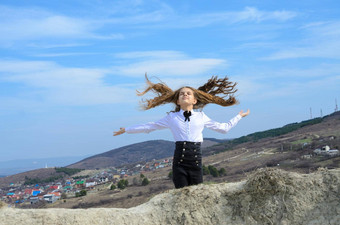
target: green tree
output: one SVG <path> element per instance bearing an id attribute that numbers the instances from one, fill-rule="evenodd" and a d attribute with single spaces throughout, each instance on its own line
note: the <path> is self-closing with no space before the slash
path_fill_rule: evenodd
<path id="1" fill-rule="evenodd" d="M 144 178 L 145 177 L 144 174 L 141 173 L 140 176 L 140 178 Z"/>
<path id="2" fill-rule="evenodd" d="M 222 169 L 218 170 L 220 176 L 225 176 L 227 174 L 225 168 L 220 168 Z"/>
<path id="3" fill-rule="evenodd" d="M 209 175 L 210 173 L 209 169 L 204 165 L 203 166 L 203 175 Z"/>
<path id="4" fill-rule="evenodd" d="M 126 188 L 125 181 L 124 179 L 123 179 L 119 181 L 117 185 L 118 188 L 121 189 L 125 189 Z"/>
<path id="5" fill-rule="evenodd" d="M 87 195 L 87 191 L 86 190 L 82 190 L 76 193 L 76 197 L 86 196 Z"/>
<path id="6" fill-rule="evenodd" d="M 116 185 L 112 184 L 110 188 L 110 190 L 115 190 L 117 188 Z"/>
<path id="7" fill-rule="evenodd" d="M 171 170 L 168 175 L 168 178 L 172 180 L 173 176 L 173 171 Z"/>
<path id="8" fill-rule="evenodd" d="M 219 172 L 218 171 L 214 166 L 210 165 L 208 167 L 210 174 L 214 177 L 218 177 L 219 176 Z"/>
<path id="9" fill-rule="evenodd" d="M 149 184 L 150 182 L 145 176 L 142 182 L 142 185 L 145 186 Z"/>

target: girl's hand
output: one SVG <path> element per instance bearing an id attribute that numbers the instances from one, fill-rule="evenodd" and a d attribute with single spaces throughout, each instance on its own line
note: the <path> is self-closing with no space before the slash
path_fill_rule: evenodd
<path id="1" fill-rule="evenodd" d="M 248 112 L 243 113 L 243 110 L 240 111 L 239 114 L 240 115 L 243 117 L 247 116 L 250 112 L 249 108 L 247 111 Z"/>
<path id="2" fill-rule="evenodd" d="M 113 136 L 121 135 L 121 134 L 125 133 L 125 128 L 120 128 L 120 130 L 118 131 L 112 133 L 114 133 Z"/>

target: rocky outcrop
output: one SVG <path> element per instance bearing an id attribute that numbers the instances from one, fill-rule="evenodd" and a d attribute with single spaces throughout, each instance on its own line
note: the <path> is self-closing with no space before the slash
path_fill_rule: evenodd
<path id="1" fill-rule="evenodd" d="M 236 183 L 227 183 L 193 186 L 167 192 L 156 196 L 146 203 L 136 207 L 127 209 L 103 208 L 79 209 L 14 209 L 4 207 L 0 209 L 0 224 L 11 225 L 28 224 L 63 224 L 92 224 L 115 224 L 119 225 L 144 224 L 183 224 L 187 225 L 196 224 L 280 224 L 284 225 L 299 224 L 337 224 L 340 219 L 340 169 L 330 170 L 323 169 L 308 175 L 288 172 L 276 169 L 259 169 L 244 181 Z"/>

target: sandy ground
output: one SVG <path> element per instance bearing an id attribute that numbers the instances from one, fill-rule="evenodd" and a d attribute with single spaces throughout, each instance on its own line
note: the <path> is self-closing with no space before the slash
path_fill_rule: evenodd
<path id="1" fill-rule="evenodd" d="M 139 206 L 127 209 L 109 208 L 73 209 L 19 209 L 7 208 L 4 204 L 0 210 L 0 224 L 7 225 L 13 224 L 18 225 L 23 224 L 28 225 L 51 224 L 75 224 L 88 225 L 99 224 L 103 225 L 108 224 L 126 225 L 141 224 L 182 224 L 186 225 L 209 224 L 280 224 L 284 225 L 299 224 L 339 224 L 340 218 L 340 169 L 332 170 L 321 169 L 314 173 L 307 175 L 266 168 L 257 170 L 245 180 L 240 182 L 192 186 L 177 190 L 170 190 L 156 196 L 149 201 Z"/>

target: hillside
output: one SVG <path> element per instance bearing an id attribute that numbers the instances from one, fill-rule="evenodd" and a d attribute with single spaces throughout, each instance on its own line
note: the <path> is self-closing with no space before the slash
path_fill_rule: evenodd
<path id="1" fill-rule="evenodd" d="M 0 189 L 2 188 L 9 187 L 9 186 L 12 182 L 15 186 L 20 184 L 21 185 L 26 183 L 27 185 L 31 185 L 40 184 L 44 183 L 57 181 L 65 177 L 68 177 L 80 171 L 80 169 L 56 168 L 41 168 L 43 169 L 38 169 L 25 172 L 16 174 L 14 175 L 3 177 L 0 178 Z"/>
<path id="2" fill-rule="evenodd" d="M 184 224 L 188 225 L 205 224 L 228 224 L 232 225 L 249 224 L 276 224 L 280 225 L 291 224 L 325 224 L 336 225 L 340 220 L 339 207 L 340 183 L 340 170 L 319 170 L 314 173 L 306 175 L 271 168 L 258 170 L 250 175 L 247 179 L 236 183 L 204 184 L 167 191 L 154 197 L 149 201 L 139 206 L 127 209 L 107 208 L 77 209 L 16 209 L 3 206 L 0 210 L 0 224 L 12 225 L 69 224 L 99 224 L 103 225 L 108 224 L 126 225 L 141 224 Z"/>
<path id="3" fill-rule="evenodd" d="M 208 156 L 227 151 L 242 148 L 251 149 L 254 151 L 260 151 L 263 146 L 266 148 L 286 150 L 283 148 L 289 148 L 293 150 L 298 150 L 301 145 L 305 143 L 304 149 L 312 149 L 320 146 L 324 144 L 324 138 L 331 136 L 335 138 L 331 143 L 335 149 L 340 147 L 340 111 L 321 118 L 317 118 L 296 123 L 289 124 L 282 127 L 254 133 L 238 138 L 231 140 L 221 140 L 210 138 L 205 139 L 202 147 L 204 156 Z M 174 149 L 174 142 L 160 140 L 148 141 L 126 146 L 96 155 L 87 158 L 81 161 L 68 166 L 70 168 L 93 169 L 104 168 L 113 166 L 118 167 L 127 164 L 150 161 L 154 159 L 159 159 L 172 157 Z"/>
<path id="4" fill-rule="evenodd" d="M 340 168 L 340 157 L 330 158 L 320 157 L 316 157 L 309 159 L 302 159 L 303 156 L 312 154 L 314 149 L 326 145 L 339 149 L 340 145 L 340 111 L 316 120 L 309 120 L 284 126 L 281 131 L 279 128 L 266 131 L 258 132 L 230 141 L 211 139 L 205 139 L 203 149 L 204 158 L 203 163 L 207 165 L 213 165 L 219 168 L 224 168 L 228 171 L 226 176 L 219 178 L 206 177 L 205 180 L 213 180 L 214 182 L 231 181 L 236 181 L 244 178 L 246 173 L 254 170 L 258 168 L 275 166 L 280 165 L 280 168 L 287 170 L 304 172 L 306 173 L 315 170 L 319 167 Z M 148 141 L 127 146 L 90 157 L 69 166 L 71 168 L 93 169 L 102 168 L 137 162 L 142 160 L 149 161 L 173 156 L 173 142 L 167 141 Z M 25 176 L 31 178 L 39 177 L 46 178 L 57 175 L 49 169 L 41 169 L 0 178 L 0 187 L 6 187 L 10 183 L 25 182 Z M 167 169 L 157 171 L 158 177 L 166 177 L 169 172 Z M 166 181 L 168 187 L 171 187 L 171 181 Z M 149 174 L 156 179 L 160 179 L 155 175 Z M 250 137 L 257 137 L 256 141 Z M 245 142 L 241 141 L 246 139 L 251 139 Z M 282 130 L 286 132 L 282 135 Z"/>
<path id="5" fill-rule="evenodd" d="M 173 156 L 174 148 L 174 142 L 162 140 L 153 140 L 151 141 L 147 141 L 130 145 L 115 149 L 99 154 L 89 157 L 66 167 L 70 168 L 93 169 L 112 167 L 118 167 L 123 165 L 135 163 L 152 161 L 153 159 L 157 159 L 155 160 L 171 157 Z M 221 140 L 212 138 L 204 139 L 204 144 L 201 146 L 204 148 L 210 147 L 210 146 L 225 142 L 225 140 Z"/>
<path id="6" fill-rule="evenodd" d="M 279 147 L 282 148 L 287 147 L 287 145 L 296 145 L 292 146 L 296 149 L 298 144 L 299 145 L 306 143 L 312 147 L 316 148 L 320 145 L 324 144 L 326 138 L 332 136 L 334 137 L 333 145 L 335 145 L 330 147 L 339 148 L 340 146 L 340 111 L 336 112 L 321 118 L 315 118 L 297 123 L 288 124 L 280 128 L 277 128 L 264 131 L 257 132 L 216 145 L 208 149 L 204 153 L 205 155 L 209 155 L 234 149 L 236 147 L 238 147 L 243 144 L 247 146 L 253 145 L 255 143 L 261 143 L 262 145 L 267 144 L 264 146 L 269 147 L 268 144 L 273 147 L 277 147 L 277 144 L 285 146 Z"/>
<path id="7" fill-rule="evenodd" d="M 174 146 L 173 142 L 169 141 L 161 140 L 156 140 L 154 141 L 148 141 L 134 144 L 115 149 L 96 155 L 86 158 L 76 163 L 66 166 L 69 168 L 92 169 L 112 167 L 118 167 L 127 164 L 141 162 L 145 162 L 150 161 L 154 159 L 159 159 L 168 157 L 172 157 Z"/>

